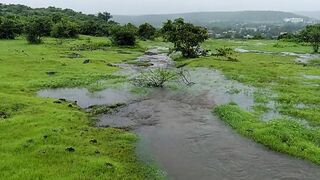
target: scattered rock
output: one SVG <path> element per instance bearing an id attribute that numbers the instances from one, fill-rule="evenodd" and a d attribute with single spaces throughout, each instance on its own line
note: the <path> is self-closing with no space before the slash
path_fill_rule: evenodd
<path id="1" fill-rule="evenodd" d="M 77 58 L 82 58 L 83 56 L 81 54 L 77 53 L 70 53 L 72 54 L 68 54 L 67 57 L 68 58 L 72 58 L 70 59 Z"/>
<path id="2" fill-rule="evenodd" d="M 75 148 L 71 147 L 69 147 L 65 149 L 67 150 L 65 151 L 70 152 L 75 152 Z"/>
<path id="3" fill-rule="evenodd" d="M 89 61 L 91 60 L 87 59 L 83 61 L 83 64 L 87 64 L 91 62 Z"/>
<path id="4" fill-rule="evenodd" d="M 150 51 L 146 51 L 145 54 L 146 55 L 152 56 L 157 55 L 159 54 L 156 52 Z"/>
<path id="5" fill-rule="evenodd" d="M 107 63 L 107 66 L 112 67 L 117 67 L 117 65 L 111 63 Z"/>
<path id="6" fill-rule="evenodd" d="M 62 101 L 58 100 L 57 100 L 52 103 L 58 104 L 62 104 Z"/>
<path id="7" fill-rule="evenodd" d="M 56 72 L 50 71 L 45 73 L 48 74 L 46 75 L 52 76 L 58 73 Z"/>
<path id="8" fill-rule="evenodd" d="M 91 106 L 89 107 L 90 113 L 94 115 L 103 114 L 111 114 L 118 111 L 121 108 L 127 105 L 124 103 L 116 103 L 118 104 L 110 105 L 97 105 Z"/>
<path id="9" fill-rule="evenodd" d="M 97 143 L 97 140 L 96 139 L 92 139 L 91 138 L 90 143 L 95 144 Z"/>
<path id="10" fill-rule="evenodd" d="M 105 162 L 105 166 L 109 169 L 113 168 L 115 166 L 112 164 L 107 162 L 106 164 Z"/>
<path id="11" fill-rule="evenodd" d="M 0 111 L 0 119 L 5 119 L 9 117 L 9 116 L 6 112 L 2 111 Z"/>

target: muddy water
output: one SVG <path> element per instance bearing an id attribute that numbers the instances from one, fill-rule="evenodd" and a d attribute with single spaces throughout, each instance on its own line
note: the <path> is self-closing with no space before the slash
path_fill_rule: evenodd
<path id="1" fill-rule="evenodd" d="M 81 107 L 82 108 L 87 108 L 93 105 L 99 105 L 110 104 L 108 105 L 119 103 L 126 103 L 131 97 L 130 93 L 129 92 L 124 90 L 108 89 L 102 91 L 96 92 L 93 93 L 84 88 L 60 88 L 56 89 L 50 89 L 42 90 L 38 92 L 38 96 L 43 97 L 54 98 L 59 99 L 65 99 L 69 101 L 76 101 L 77 105 Z"/>
<path id="2" fill-rule="evenodd" d="M 285 56 L 292 56 L 297 57 L 295 61 L 298 63 L 307 64 L 312 60 L 315 59 L 320 58 L 320 55 L 316 54 L 304 54 L 289 52 L 279 52 L 281 53 L 275 52 L 264 51 L 254 50 L 248 50 L 240 48 L 236 48 L 235 51 L 241 53 L 251 53 L 268 54 L 273 54 Z"/>
<path id="3" fill-rule="evenodd" d="M 254 89 L 233 81 L 227 80 L 219 71 L 203 69 L 190 69 L 190 74 L 195 85 L 190 87 L 184 86 L 176 91 L 165 89 L 156 89 L 148 96 L 143 99 L 129 102 L 128 94 L 112 90 L 108 90 L 92 94 L 83 89 L 69 89 L 56 92 L 49 90 L 39 92 L 39 95 L 46 97 L 63 98 L 78 102 L 80 106 L 85 108 L 91 105 L 113 103 L 126 100 L 129 104 L 113 114 L 106 114 L 99 117 L 99 126 L 123 127 L 131 127 L 141 138 L 137 146 L 137 152 L 144 161 L 151 163 L 156 162 L 167 174 L 170 179 L 185 180 L 237 179 L 251 180 L 262 179 L 320 179 L 320 167 L 306 161 L 297 159 L 287 155 L 274 152 L 239 135 L 212 113 L 212 106 L 232 102 L 239 104 L 243 108 L 249 110 L 253 104 L 252 93 Z M 152 56 L 152 61 L 158 64 L 157 59 L 163 63 L 162 55 L 149 53 L 143 57 Z M 132 71 L 132 66 L 124 66 L 126 72 L 137 72 L 137 68 Z"/>
<path id="4" fill-rule="evenodd" d="M 193 99 L 186 103 L 184 99 L 172 98 L 173 94 L 165 90 L 154 92 L 151 99 L 135 104 L 138 115 L 142 111 L 147 111 L 143 108 L 147 107 L 148 117 L 149 121 L 143 118 L 142 122 L 154 122 L 150 124 L 138 127 L 136 131 L 141 138 L 138 148 L 138 152 L 142 158 L 148 162 L 153 160 L 159 162 L 160 166 L 167 172 L 169 178 L 182 180 L 191 179 L 253 179 L 317 179 L 320 174 L 320 167 L 304 161 L 278 153 L 269 150 L 247 139 L 243 138 L 237 134 L 211 113 L 211 109 L 206 107 L 195 98 L 184 96 L 184 98 Z"/>

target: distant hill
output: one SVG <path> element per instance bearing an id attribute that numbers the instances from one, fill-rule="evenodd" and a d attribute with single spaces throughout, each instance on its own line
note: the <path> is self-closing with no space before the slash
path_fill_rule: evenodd
<path id="1" fill-rule="evenodd" d="M 302 18 L 307 21 L 312 19 L 308 17 L 287 12 L 271 11 L 240 11 L 238 12 L 197 12 L 193 13 L 171 14 L 147 15 L 134 16 L 124 15 L 115 15 L 114 20 L 120 23 L 132 23 L 138 25 L 143 23 L 148 22 L 156 26 L 161 26 L 163 22 L 169 19 L 173 19 L 181 17 L 190 22 L 201 25 L 206 25 L 212 23 L 261 23 L 271 24 L 274 23 L 282 23 L 285 18 Z"/>
<path id="2" fill-rule="evenodd" d="M 307 12 L 297 12 L 295 13 L 301 15 L 316 19 L 320 20 L 320 11 L 311 11 Z"/>

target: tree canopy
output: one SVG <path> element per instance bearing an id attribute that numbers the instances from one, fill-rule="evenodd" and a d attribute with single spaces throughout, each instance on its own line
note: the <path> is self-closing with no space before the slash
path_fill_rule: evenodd
<path id="1" fill-rule="evenodd" d="M 21 22 L 20 24 L 17 20 L 10 18 L 4 17 L 0 17 L 0 39 L 14 39 L 16 36 L 17 35 L 21 33 Z"/>
<path id="2" fill-rule="evenodd" d="M 319 52 L 320 42 L 320 24 L 315 24 L 317 25 L 310 25 L 305 28 L 301 33 L 301 35 L 302 41 L 310 43 L 313 47 L 314 53 L 318 53 Z"/>
<path id="3" fill-rule="evenodd" d="M 151 24 L 147 23 L 143 23 L 145 24 L 140 25 L 138 31 L 138 36 L 141 37 L 139 38 L 143 40 L 150 39 L 154 39 L 155 37 L 156 31 L 157 31 L 155 27 L 154 28 Z"/>
<path id="4" fill-rule="evenodd" d="M 181 18 L 180 18 L 173 21 L 169 20 L 165 23 L 164 24 L 162 30 L 163 35 L 166 40 L 173 43 L 174 45 L 175 50 L 180 51 L 181 51 L 184 57 L 188 57 L 190 58 L 197 57 L 200 48 L 200 44 L 209 38 L 208 30 L 204 28 L 199 26 L 196 26 L 190 23 L 185 23 L 183 19 Z"/>

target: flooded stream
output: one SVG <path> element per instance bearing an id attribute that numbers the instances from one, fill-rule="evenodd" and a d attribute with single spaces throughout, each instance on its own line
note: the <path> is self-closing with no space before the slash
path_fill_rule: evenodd
<path id="1" fill-rule="evenodd" d="M 243 85 L 235 81 L 229 80 L 217 71 L 203 68 L 188 69 L 195 85 L 190 87 L 186 86 L 176 90 L 166 89 L 155 89 L 146 97 L 132 101 L 132 95 L 126 91 L 108 89 L 97 93 L 90 93 L 85 89 L 64 89 L 40 91 L 38 95 L 43 97 L 62 98 L 77 102 L 80 107 L 85 108 L 93 105 L 110 104 L 122 102 L 127 102 L 126 106 L 111 114 L 103 114 L 99 116 L 98 126 L 129 127 L 140 136 L 140 140 L 137 146 L 137 153 L 145 162 L 152 163 L 156 162 L 167 174 L 169 179 L 184 180 L 209 180 L 213 179 L 222 180 L 236 180 L 241 179 L 245 180 L 268 179 L 320 179 L 320 167 L 309 162 L 269 150 L 262 146 L 239 135 L 227 125 L 212 113 L 212 107 L 231 102 L 237 103 L 243 109 L 250 110 L 254 103 L 252 95 L 254 88 Z M 161 54 L 154 51 L 138 58 L 151 61 L 156 68 L 160 63 L 162 68 L 173 64 L 165 54 Z M 123 65 L 124 70 L 127 74 L 139 71 L 139 69 Z"/>

